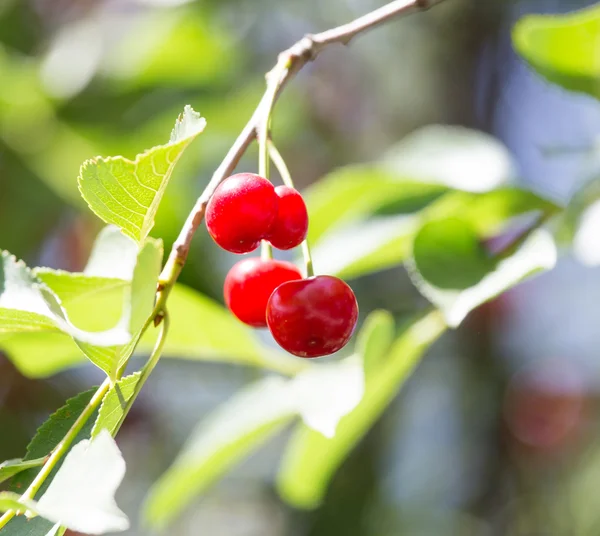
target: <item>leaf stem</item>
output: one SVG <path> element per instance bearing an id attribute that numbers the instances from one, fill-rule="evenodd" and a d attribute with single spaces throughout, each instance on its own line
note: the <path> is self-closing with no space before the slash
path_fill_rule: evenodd
<path id="1" fill-rule="evenodd" d="M 168 312 L 164 309 L 159 335 L 151 354 L 148 359 L 148 360 L 141 370 L 141 375 L 134 389 L 134 391 L 125 408 L 122 416 L 113 434 L 116 435 L 123 423 L 128 413 L 140 392 L 143 386 L 151 374 L 160 359 L 165 344 L 170 322 Z"/>
<path id="2" fill-rule="evenodd" d="M 293 180 L 285 161 L 270 138 L 267 142 L 270 159 L 271 159 L 279 173 L 285 185 L 289 187 L 294 188 Z M 307 238 L 302 242 L 301 247 L 305 265 L 305 274 L 306 278 L 314 276 L 314 269 L 309 244 Z"/>
<path id="3" fill-rule="evenodd" d="M 0 530 L 16 515 L 16 511 L 14 510 L 7 510 L 0 518 Z"/>

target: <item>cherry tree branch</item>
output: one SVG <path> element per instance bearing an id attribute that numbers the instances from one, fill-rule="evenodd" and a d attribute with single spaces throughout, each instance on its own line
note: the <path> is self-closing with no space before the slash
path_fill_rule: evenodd
<path id="1" fill-rule="evenodd" d="M 266 112 L 268 113 L 286 85 L 306 64 L 314 60 L 327 47 L 334 44 L 347 44 L 355 37 L 394 19 L 417 12 L 426 10 L 444 0 L 395 0 L 351 22 L 320 33 L 307 35 L 279 55 L 277 65 L 267 74 L 268 88 L 251 117 L 214 173 L 209 183 L 190 212 L 173 246 L 160 278 L 159 283 L 156 312 L 158 321 L 168 293 L 178 277 L 187 258 L 192 240 L 196 231 L 203 219 L 207 204 L 221 182 L 231 174 L 257 134 Z M 271 84 L 276 84 L 274 93 L 270 92 Z"/>

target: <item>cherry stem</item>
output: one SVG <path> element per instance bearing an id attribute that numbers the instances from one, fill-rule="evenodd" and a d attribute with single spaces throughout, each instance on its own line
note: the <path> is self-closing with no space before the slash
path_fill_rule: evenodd
<path id="1" fill-rule="evenodd" d="M 293 179 L 284 159 L 271 139 L 267 139 L 267 143 L 268 151 L 270 158 L 280 175 L 284 184 L 290 188 L 294 188 Z M 314 276 L 314 269 L 309 244 L 306 238 L 301 245 L 302 252 L 304 260 L 306 276 L 307 278 Z"/>

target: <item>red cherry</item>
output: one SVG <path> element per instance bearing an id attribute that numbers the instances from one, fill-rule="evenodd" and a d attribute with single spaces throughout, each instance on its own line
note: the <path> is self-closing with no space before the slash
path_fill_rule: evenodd
<path id="1" fill-rule="evenodd" d="M 284 283 L 272 293 L 267 305 L 267 324 L 273 336 L 279 345 L 296 356 L 310 358 L 331 354 L 341 349 L 349 340 L 356 325 L 358 314 L 358 305 L 352 289 L 343 281 L 333 276 L 322 275 L 302 280 Z"/>
<path id="2" fill-rule="evenodd" d="M 253 251 L 267 234 L 277 214 L 278 199 L 273 186 L 270 182 L 261 176 L 249 173 L 240 173 L 227 178 L 217 189 L 207 205 L 205 216 L 208 232 L 217 244 L 227 251 L 241 254 Z"/>
<path id="3" fill-rule="evenodd" d="M 274 247 L 283 250 L 291 249 L 297 246 L 306 238 L 308 227 L 308 215 L 306 206 L 300 193 L 293 188 L 283 185 L 275 187 L 275 192 L 279 199 L 278 212 L 267 238 Z"/>
<path id="4" fill-rule="evenodd" d="M 224 297 L 227 306 L 238 319 L 245 323 L 254 327 L 266 327 L 266 309 L 268 300 L 274 290 L 283 283 L 302 278 L 299 270 L 293 263 L 276 260 L 263 260 L 259 258 L 248 258 L 239 262 L 232 267 L 226 277 L 224 285 Z"/>

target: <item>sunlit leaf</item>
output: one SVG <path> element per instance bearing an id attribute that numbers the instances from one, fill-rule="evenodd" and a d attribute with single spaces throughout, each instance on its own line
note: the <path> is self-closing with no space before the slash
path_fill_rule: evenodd
<path id="1" fill-rule="evenodd" d="M 154 300 L 158 278 L 161 268 L 163 252 L 162 241 L 147 238 L 139 253 L 123 308 L 123 314 L 119 323 L 126 331 L 132 335 L 132 340 L 124 345 L 117 345 L 109 347 L 92 345 L 78 342 L 78 346 L 92 362 L 112 377 L 116 372 L 130 357 L 141 334 L 141 329 L 153 311 Z"/>
<path id="2" fill-rule="evenodd" d="M 419 217 L 414 215 L 400 215 L 394 216 L 380 217 L 342 227 L 333 231 L 320 240 L 312 251 L 314 263 L 318 273 L 333 274 L 343 278 L 352 278 L 368 273 L 382 270 L 401 263 L 410 252 L 412 237 L 419 225 Z"/>
<path id="3" fill-rule="evenodd" d="M 129 519 L 117 506 L 113 497 L 125 474 L 125 463 L 113 438 L 108 431 L 104 431 L 91 440 L 83 440 L 76 444 L 66 456 L 62 465 L 45 492 L 34 507 L 37 512 L 47 519 L 73 530 L 89 534 L 103 534 L 107 532 L 123 531 L 129 529 Z"/>
<path id="4" fill-rule="evenodd" d="M 369 429 L 386 408 L 429 346 L 437 339 L 444 330 L 444 323 L 439 314 L 434 313 L 414 323 L 393 343 L 385 360 L 381 361 L 378 370 L 368 375 L 364 396 L 356 408 L 340 420 L 334 437 L 328 438 L 304 425 L 298 425 L 287 447 L 278 478 L 278 487 L 285 500 L 296 507 L 311 508 L 320 503 L 326 490 L 330 478 L 354 446 Z"/>
<path id="5" fill-rule="evenodd" d="M 513 30 L 513 44 L 518 53 L 541 75 L 551 82 L 570 90 L 586 93 L 596 98 L 600 98 L 600 66 L 598 56 L 598 37 L 600 33 L 600 7 L 595 6 L 572 13 L 563 15 L 528 15 L 519 20 Z"/>
<path id="6" fill-rule="evenodd" d="M 104 398 L 91 434 L 93 438 L 98 435 L 102 430 L 107 430 L 113 435 L 117 431 L 125 416 L 131 402 L 136 393 L 139 381 L 141 376 L 141 372 L 136 372 L 118 381 L 110 389 Z"/>
<path id="7" fill-rule="evenodd" d="M 27 331 L 61 331 L 68 334 L 78 341 L 99 345 L 124 344 L 131 340 L 128 332 L 119 326 L 103 332 L 89 332 L 78 328 L 72 324 L 56 295 L 38 279 L 33 274 L 22 261 L 18 261 L 7 252 L 2 252 L 0 259 L 0 334 L 6 334 Z"/>
<path id="8" fill-rule="evenodd" d="M 34 275 L 53 291 L 64 304 L 78 299 L 87 298 L 90 294 L 94 294 L 117 288 L 121 288 L 127 286 L 127 281 L 121 279 L 87 276 L 81 273 L 76 273 L 46 268 L 38 268 L 33 270 Z"/>
<path id="9" fill-rule="evenodd" d="M 416 212 L 447 191 L 447 187 L 418 182 L 389 170 L 384 170 L 379 166 L 352 166 L 341 168 L 325 176 L 304 192 L 310 218 L 309 237 L 310 243 L 317 243 L 325 233 L 341 225 L 362 220 L 383 206 L 393 206 L 396 213 L 409 213 Z"/>
<path id="10" fill-rule="evenodd" d="M 364 379 L 361 361 L 354 356 L 341 362 L 310 367 L 291 380 L 268 378 L 251 385 L 236 395 L 210 417 L 199 425 L 174 463 L 154 485 L 146 502 L 144 515 L 148 523 L 158 527 L 163 526 L 181 511 L 195 496 L 203 491 L 238 461 L 256 448 L 276 432 L 295 415 L 299 415 L 308 426 L 322 434 L 332 437 L 341 418 L 356 407 L 362 397 L 364 389 Z"/>
<path id="11" fill-rule="evenodd" d="M 378 371 L 379 367 L 385 360 L 395 335 L 395 326 L 393 316 L 388 311 L 382 310 L 376 310 L 369 314 L 358 334 L 356 348 L 357 353 L 362 356 L 364 369 L 367 376 Z"/>
<path id="12" fill-rule="evenodd" d="M 147 523 L 156 527 L 162 527 L 179 514 L 182 509 L 189 504 L 193 497 L 210 485 L 242 458 L 269 438 L 294 416 L 295 408 L 286 396 L 287 382 L 281 378 L 267 378 L 250 386 L 236 395 L 198 426 L 173 464 L 159 479 L 153 486 L 144 506 L 144 517 Z"/>
<path id="13" fill-rule="evenodd" d="M 447 323 L 451 327 L 457 327 L 472 310 L 521 282 L 525 279 L 537 273 L 553 268 L 557 259 L 557 252 L 555 243 L 550 234 L 543 230 L 538 230 L 533 233 L 515 253 L 497 263 L 495 269 L 491 271 L 476 284 L 463 290 L 441 289 L 430 284 L 421 276 L 413 263 L 409 263 L 409 271 L 414 282 L 424 296 L 434 303 L 443 313 Z"/>
<path id="14" fill-rule="evenodd" d="M 432 125 L 421 128 L 405 138 L 387 152 L 382 163 L 394 173 L 415 180 L 442 185 L 455 189 L 473 192 L 486 192 L 509 182 L 514 178 L 514 168 L 509 151 L 498 140 L 486 133 L 458 126 Z"/>
<path id="15" fill-rule="evenodd" d="M 98 157 L 87 161 L 82 165 L 79 177 L 79 187 L 82 195 L 94 212 L 107 223 L 115 224 L 122 229 L 124 233 L 138 242 L 143 242 L 154 224 L 154 219 L 161 199 L 177 162 L 184 150 L 195 137 L 203 131 L 206 121 L 190 107 L 186 106 L 183 113 L 178 119 L 172 132 L 170 141 L 166 145 L 158 146 L 138 156 L 132 161 L 120 156 L 107 158 Z"/>
<path id="16" fill-rule="evenodd" d="M 474 193 L 453 190 L 439 196 L 418 213 L 411 214 L 381 215 L 397 210 L 393 205 L 380 205 L 370 219 L 341 225 L 326 233 L 313 248 L 314 263 L 320 273 L 330 273 L 345 278 L 351 278 L 392 267 L 401 263 L 410 255 L 413 237 L 424 221 L 446 218 L 459 218 L 470 224 L 479 236 L 485 237 L 496 234 L 506 227 L 514 218 L 530 213 L 553 213 L 559 210 L 556 204 L 532 192 L 512 187 L 505 187 L 490 192 Z"/>

